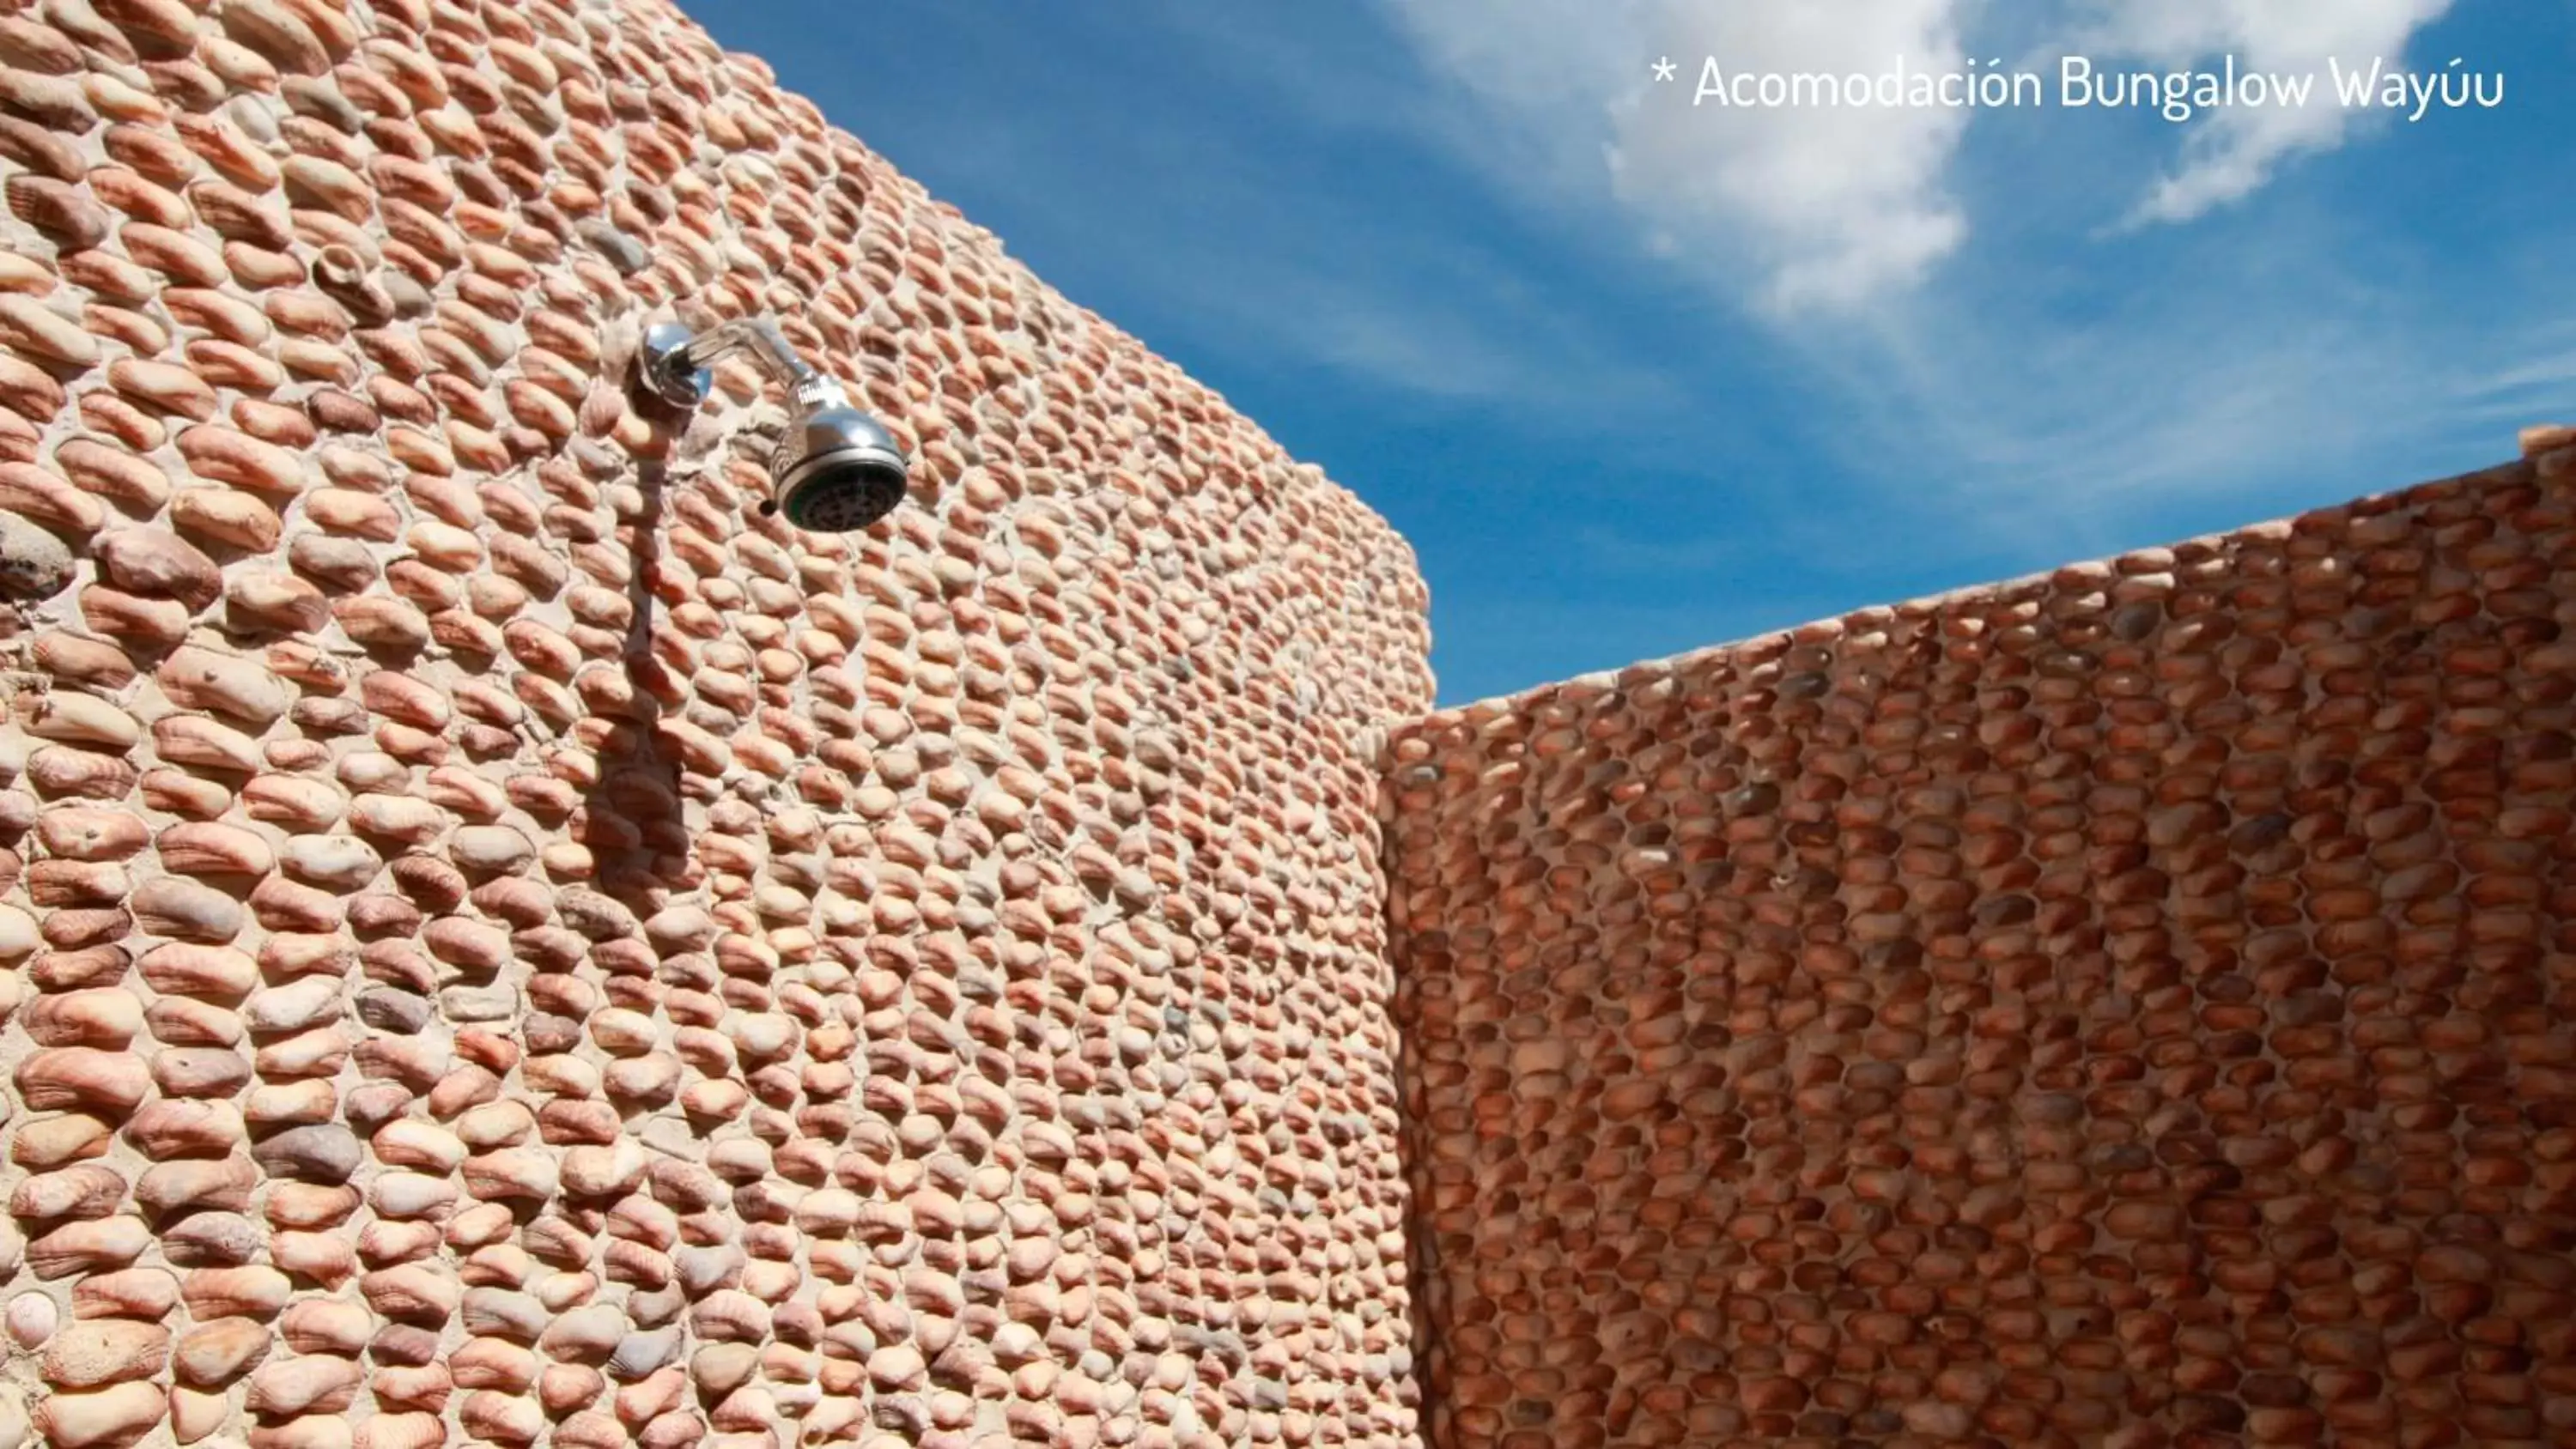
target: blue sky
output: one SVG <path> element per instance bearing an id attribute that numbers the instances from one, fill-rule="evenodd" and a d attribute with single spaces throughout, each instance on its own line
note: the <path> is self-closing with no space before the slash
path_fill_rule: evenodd
<path id="1" fill-rule="evenodd" d="M 869 0 L 684 0 L 724 46 L 759 53 L 831 118 L 993 232 L 1044 279 L 1166 354 L 1391 519 L 1415 544 L 1430 585 L 1441 701 L 1452 704 L 1844 612 L 2239 525 L 2504 460 L 2522 424 L 2576 419 L 2576 204 L 2564 152 L 2576 128 L 2576 7 L 2563 0 L 1849 0 L 1811 6 L 1767 0 Z M 2244 67 L 2331 81 L 2330 64 L 2502 74 L 2503 105 L 2396 115 L 2324 104 L 2211 111 L 2178 125 L 2145 110 L 2065 109 L 2055 86 L 2067 54 L 2109 71 Z M 2029 69 L 2047 78 L 2049 103 L 2032 109 L 1694 107 L 1710 56 L 1723 74 L 1886 73 L 1900 54 L 1912 70 Z"/>

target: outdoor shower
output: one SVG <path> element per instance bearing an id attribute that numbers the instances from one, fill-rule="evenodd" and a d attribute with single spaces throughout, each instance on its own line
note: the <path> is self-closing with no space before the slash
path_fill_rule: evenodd
<path id="1" fill-rule="evenodd" d="M 658 324 L 646 330 L 640 363 L 647 389 L 682 410 L 696 407 L 708 394 L 710 364 L 736 351 L 746 351 L 790 391 L 792 419 L 769 459 L 772 497 L 759 505 L 762 514 L 783 513 L 789 525 L 809 531 L 838 532 L 865 529 L 894 509 L 905 495 L 907 464 L 892 435 L 873 417 L 853 406 L 841 384 L 804 363 L 769 318 L 728 321 L 698 333 L 676 322 Z"/>

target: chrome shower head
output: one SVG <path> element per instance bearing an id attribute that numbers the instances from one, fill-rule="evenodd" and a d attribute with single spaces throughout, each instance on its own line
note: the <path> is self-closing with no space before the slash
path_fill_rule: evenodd
<path id="1" fill-rule="evenodd" d="M 855 531 L 870 526 L 899 505 L 907 488 L 907 465 L 891 433 L 871 415 L 852 407 L 838 385 L 825 378 L 797 389 L 795 421 L 771 457 L 772 500 L 761 505 L 763 513 L 782 513 L 791 526 L 810 531 Z"/>
<path id="2" fill-rule="evenodd" d="M 640 360 L 646 385 L 663 400 L 681 408 L 696 407 L 708 390 L 707 364 L 735 350 L 748 351 L 790 388 L 793 415 L 790 427 L 769 458 L 773 496 L 759 506 L 764 515 L 783 514 L 791 526 L 808 531 L 856 531 L 874 524 L 901 503 L 907 489 L 907 462 L 889 429 L 851 403 L 841 384 L 806 365 L 766 318 L 727 322 L 698 335 L 673 322 L 648 328 Z"/>

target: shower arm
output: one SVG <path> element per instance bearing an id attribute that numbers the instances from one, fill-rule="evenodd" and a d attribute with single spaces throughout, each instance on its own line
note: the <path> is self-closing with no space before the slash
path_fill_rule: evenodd
<path id="1" fill-rule="evenodd" d="M 695 333 L 679 323 L 661 323 L 649 329 L 644 340 L 645 371 L 654 394 L 677 407 L 693 408 L 705 399 L 709 385 L 708 370 L 714 362 L 736 353 L 747 353 L 770 376 L 785 386 L 798 403 L 810 406 L 848 406 L 842 385 L 805 363 L 771 318 L 763 316 L 724 322 Z"/>

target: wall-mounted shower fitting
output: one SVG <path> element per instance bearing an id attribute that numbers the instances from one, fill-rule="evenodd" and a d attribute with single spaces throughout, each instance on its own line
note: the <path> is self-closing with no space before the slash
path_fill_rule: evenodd
<path id="1" fill-rule="evenodd" d="M 907 462 L 889 431 L 873 417 L 853 406 L 841 384 L 804 363 L 770 319 L 760 318 L 726 322 L 699 333 L 672 321 L 648 328 L 639 358 L 646 388 L 666 402 L 684 410 L 696 407 L 708 396 L 711 363 L 736 351 L 746 352 L 789 389 L 792 415 L 789 431 L 770 456 L 772 497 L 761 504 L 762 514 L 783 513 L 790 526 L 811 531 L 854 531 L 868 527 L 893 510 L 906 494 Z"/>

